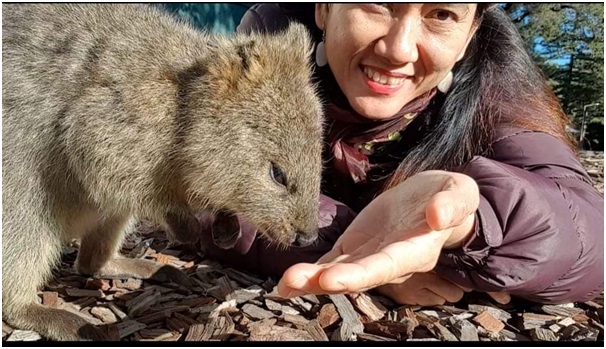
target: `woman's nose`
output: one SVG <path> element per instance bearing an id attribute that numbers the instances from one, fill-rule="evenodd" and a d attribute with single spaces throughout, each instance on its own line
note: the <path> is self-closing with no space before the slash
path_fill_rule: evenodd
<path id="1" fill-rule="evenodd" d="M 385 35 L 376 42 L 375 49 L 375 53 L 378 55 L 383 57 L 394 65 L 402 65 L 411 62 L 417 61 L 418 57 L 418 51 L 417 44 L 419 33 L 418 29 L 419 25 L 417 22 L 411 19 L 404 19 L 393 24 Z"/>

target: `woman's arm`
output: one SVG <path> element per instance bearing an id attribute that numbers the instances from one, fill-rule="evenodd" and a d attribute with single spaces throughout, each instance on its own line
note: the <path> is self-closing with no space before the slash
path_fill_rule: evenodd
<path id="1" fill-rule="evenodd" d="M 480 190 L 480 203 L 476 217 L 477 229 L 461 248 L 444 251 L 435 269 L 440 275 L 459 285 L 482 291 L 507 291 L 514 295 L 545 303 L 557 303 L 592 299 L 603 290 L 603 258 L 604 254 L 603 233 L 604 216 L 603 211 L 603 197 L 593 187 L 589 178 L 573 152 L 562 142 L 547 134 L 518 129 L 501 130 L 502 135 L 492 144 L 494 153 L 491 158 L 475 157 L 461 172 L 474 178 Z"/>

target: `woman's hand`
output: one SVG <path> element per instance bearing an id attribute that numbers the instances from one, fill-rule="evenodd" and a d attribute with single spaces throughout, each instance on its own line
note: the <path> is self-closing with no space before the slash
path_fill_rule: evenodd
<path id="1" fill-rule="evenodd" d="M 469 291 L 447 280 L 432 272 L 426 273 L 416 273 L 404 281 L 400 280 L 395 280 L 391 283 L 377 287 L 377 291 L 392 299 L 399 304 L 428 306 L 441 305 L 447 302 L 455 303 L 462 299 L 464 292 Z"/>
<path id="2" fill-rule="evenodd" d="M 473 230 L 475 222 L 475 212 L 479 204 L 479 190 L 474 180 L 466 175 L 442 171 L 425 171 L 417 174 L 377 197 L 358 215 L 336 243 L 333 249 L 314 264 L 301 263 L 293 266 L 286 271 L 279 283 L 278 290 L 282 296 L 291 297 L 307 293 L 321 294 L 359 292 L 395 281 L 402 281 L 416 273 L 428 272 L 433 269 L 443 247 L 456 247 L 461 245 L 465 239 Z"/>

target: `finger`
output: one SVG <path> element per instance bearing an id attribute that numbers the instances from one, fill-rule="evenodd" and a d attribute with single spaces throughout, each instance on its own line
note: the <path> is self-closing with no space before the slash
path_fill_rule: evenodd
<path id="1" fill-rule="evenodd" d="M 417 274 L 421 280 L 423 284 L 427 285 L 425 288 L 443 298 L 448 302 L 455 303 L 461 300 L 464 296 L 464 292 L 462 288 L 455 284 L 449 281 L 444 279 L 436 274 L 430 273 L 425 273 L 421 274 Z"/>
<path id="2" fill-rule="evenodd" d="M 317 294 L 321 294 L 323 290 L 320 289 L 318 285 L 318 279 L 324 267 L 314 264 L 304 263 L 300 263 L 291 267 L 285 271 L 277 286 L 277 290 L 281 297 L 291 298 L 305 294 L 312 293 Z"/>
<path id="3" fill-rule="evenodd" d="M 467 179 L 463 179 L 457 176 L 449 179 L 443 190 L 433 195 L 428 202 L 426 209 L 426 217 L 427 223 L 432 230 L 443 230 L 455 226 L 460 225 L 468 216 L 476 211 L 479 204 L 479 191 L 477 185 L 471 178 Z M 465 176 L 462 178 L 469 178 Z"/>
<path id="4" fill-rule="evenodd" d="M 495 301 L 501 304 L 506 304 L 510 302 L 511 300 L 511 296 L 506 292 L 501 292 L 487 292 Z"/>

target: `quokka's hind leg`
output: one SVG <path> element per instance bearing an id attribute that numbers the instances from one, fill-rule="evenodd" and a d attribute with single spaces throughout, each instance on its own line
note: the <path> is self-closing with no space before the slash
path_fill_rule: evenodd
<path id="1" fill-rule="evenodd" d="M 36 331 L 46 338 L 54 340 L 107 340 L 119 338 L 110 338 L 108 330 L 96 327 L 78 315 L 65 310 L 49 308 L 40 304 L 37 294 L 37 290 L 42 287 L 51 273 L 52 268 L 59 258 L 61 249 L 60 238 L 49 228 L 37 223 L 37 218 L 32 215 L 24 219 L 11 219 L 9 214 L 10 223 L 3 224 L 3 251 L 2 300 L 3 318 L 11 325 L 21 329 Z"/>
<path id="2" fill-rule="evenodd" d="M 163 282 L 173 281 L 185 286 L 192 286 L 191 282 L 185 273 L 174 267 L 147 260 L 126 258 L 119 254 L 119 249 L 126 234 L 132 230 L 135 222 L 131 217 L 107 217 L 104 222 L 86 234 L 82 239 L 77 260 L 77 269 L 81 274 L 101 278 L 123 278 L 132 277 L 146 279 L 152 279 Z"/>

